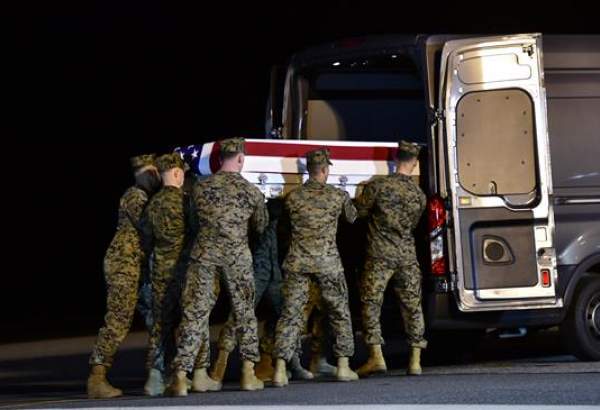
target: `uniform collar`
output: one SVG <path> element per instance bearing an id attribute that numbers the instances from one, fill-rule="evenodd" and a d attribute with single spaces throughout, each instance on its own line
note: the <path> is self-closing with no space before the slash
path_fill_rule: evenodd
<path id="1" fill-rule="evenodd" d="M 400 173 L 396 173 L 392 175 L 400 180 L 404 181 L 408 181 L 412 179 L 412 177 L 411 176 Z"/>
<path id="2" fill-rule="evenodd" d="M 304 186 L 312 188 L 321 188 L 325 186 L 327 184 L 319 182 L 315 179 L 309 177 L 309 179 L 305 182 Z"/>
<path id="3" fill-rule="evenodd" d="M 167 185 L 169 186 L 163 186 L 162 190 L 168 191 L 181 192 L 182 190 L 182 188 L 171 185 Z"/>

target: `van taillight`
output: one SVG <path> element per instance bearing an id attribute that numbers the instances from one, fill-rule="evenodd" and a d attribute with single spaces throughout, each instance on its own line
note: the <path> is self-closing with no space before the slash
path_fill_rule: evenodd
<path id="1" fill-rule="evenodd" d="M 446 211 L 444 201 L 438 196 L 434 196 L 429 199 L 427 206 L 428 218 L 428 226 L 430 239 L 431 273 L 436 276 L 445 275 L 447 270 L 446 264 L 446 260 L 444 252 L 444 228 L 446 224 Z"/>

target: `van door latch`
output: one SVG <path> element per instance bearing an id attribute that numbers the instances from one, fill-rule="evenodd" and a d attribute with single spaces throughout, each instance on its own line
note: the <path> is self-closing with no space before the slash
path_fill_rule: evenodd
<path id="1" fill-rule="evenodd" d="M 529 58 L 530 57 L 534 54 L 534 49 L 533 45 L 527 45 L 522 47 L 523 52 L 528 54 Z"/>

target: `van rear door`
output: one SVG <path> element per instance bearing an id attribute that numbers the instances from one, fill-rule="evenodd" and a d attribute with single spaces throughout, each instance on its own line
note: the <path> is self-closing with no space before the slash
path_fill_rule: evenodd
<path id="1" fill-rule="evenodd" d="M 440 107 L 443 111 L 439 137 L 444 143 L 447 155 L 446 188 L 452 207 L 452 220 L 449 231 L 449 242 L 455 255 L 456 287 L 459 308 L 463 311 L 480 311 L 561 307 L 563 302 L 556 295 L 557 281 L 549 149 L 547 130 L 546 103 L 543 75 L 541 34 L 523 35 L 452 40 L 445 43 L 441 58 Z"/>

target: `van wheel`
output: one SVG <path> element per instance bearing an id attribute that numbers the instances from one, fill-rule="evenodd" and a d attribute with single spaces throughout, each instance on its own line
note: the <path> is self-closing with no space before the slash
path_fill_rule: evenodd
<path id="1" fill-rule="evenodd" d="M 600 361 L 600 276 L 594 275 L 583 278 L 578 286 L 574 299 L 571 303 L 567 317 L 560 328 L 562 338 L 568 348 L 575 356 L 581 360 L 590 361 Z"/>

